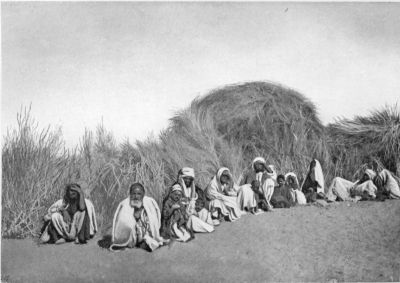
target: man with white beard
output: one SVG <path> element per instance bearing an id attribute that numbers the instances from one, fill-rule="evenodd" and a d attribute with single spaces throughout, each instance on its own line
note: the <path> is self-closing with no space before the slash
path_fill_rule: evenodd
<path id="1" fill-rule="evenodd" d="M 114 216 L 112 234 L 112 243 L 110 247 L 111 250 L 116 250 L 127 247 L 130 248 L 142 248 L 148 251 L 152 251 L 169 242 L 161 237 L 159 232 L 161 224 L 161 219 L 160 210 L 155 200 L 151 197 L 145 196 L 145 190 L 142 184 L 138 183 L 134 183 L 130 188 L 129 193 L 129 197 L 122 201 L 119 205 Z"/>

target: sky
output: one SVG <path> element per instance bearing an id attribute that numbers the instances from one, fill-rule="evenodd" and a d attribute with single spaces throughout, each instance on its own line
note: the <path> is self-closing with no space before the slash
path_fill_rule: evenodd
<path id="1" fill-rule="evenodd" d="M 368 114 L 372 110 L 400 102 L 400 3 L 234 3 L 202 2 L 183 3 L 175 2 L 1 2 L 2 78 L 1 111 L 2 140 L 8 129 L 15 129 L 17 114 L 22 107 L 32 105 L 31 113 L 41 127 L 61 126 L 67 146 L 77 145 L 86 128 L 93 129 L 102 121 L 105 127 L 112 132 L 119 142 L 127 138 L 131 141 L 142 140 L 151 135 L 156 135 L 168 126 L 168 119 L 198 96 L 225 85 L 258 80 L 277 82 L 299 91 L 315 103 L 324 125 L 337 118 Z"/>

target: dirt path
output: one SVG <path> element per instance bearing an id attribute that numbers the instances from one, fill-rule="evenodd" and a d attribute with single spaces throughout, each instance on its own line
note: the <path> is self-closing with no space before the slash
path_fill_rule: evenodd
<path id="1" fill-rule="evenodd" d="M 2 280 L 9 282 L 165 282 L 241 282 L 290 281 L 327 281 L 333 279 L 340 281 L 400 281 L 400 201 L 387 201 L 382 203 L 374 202 L 332 204 L 325 208 L 312 206 L 278 210 L 272 213 L 265 213 L 257 216 L 247 215 L 234 223 L 224 223 L 212 234 L 196 234 L 196 240 L 185 244 L 177 243 L 170 248 L 162 248 L 153 253 L 148 253 L 142 250 L 129 250 L 113 253 L 99 247 L 98 242 L 101 238 L 96 238 L 87 245 L 79 246 L 73 244 L 37 246 L 32 240 L 2 240 Z"/>

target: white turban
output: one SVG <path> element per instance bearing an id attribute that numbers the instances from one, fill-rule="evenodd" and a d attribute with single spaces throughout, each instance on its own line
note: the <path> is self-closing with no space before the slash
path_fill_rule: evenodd
<path id="1" fill-rule="evenodd" d="M 254 159 L 252 163 L 253 169 L 255 164 L 256 163 L 258 162 L 264 164 L 265 168 L 266 166 L 266 160 L 262 157 L 258 157 Z"/>
<path id="2" fill-rule="evenodd" d="M 182 175 L 182 177 L 190 177 L 195 178 L 195 173 L 193 168 L 185 167 L 181 169 Z"/>
<path id="3" fill-rule="evenodd" d="M 171 189 L 171 193 L 175 191 L 179 191 L 183 192 L 183 191 L 180 185 L 178 184 L 174 184 L 176 185 L 173 185 Z"/>

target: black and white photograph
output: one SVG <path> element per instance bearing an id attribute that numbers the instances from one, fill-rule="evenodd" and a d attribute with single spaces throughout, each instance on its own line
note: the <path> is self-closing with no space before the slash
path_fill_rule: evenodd
<path id="1" fill-rule="evenodd" d="M 1 283 L 28 282 L 247 282 L 400 282 L 400 2 L 252 2 L 22 1 L 1 1 Z"/>

